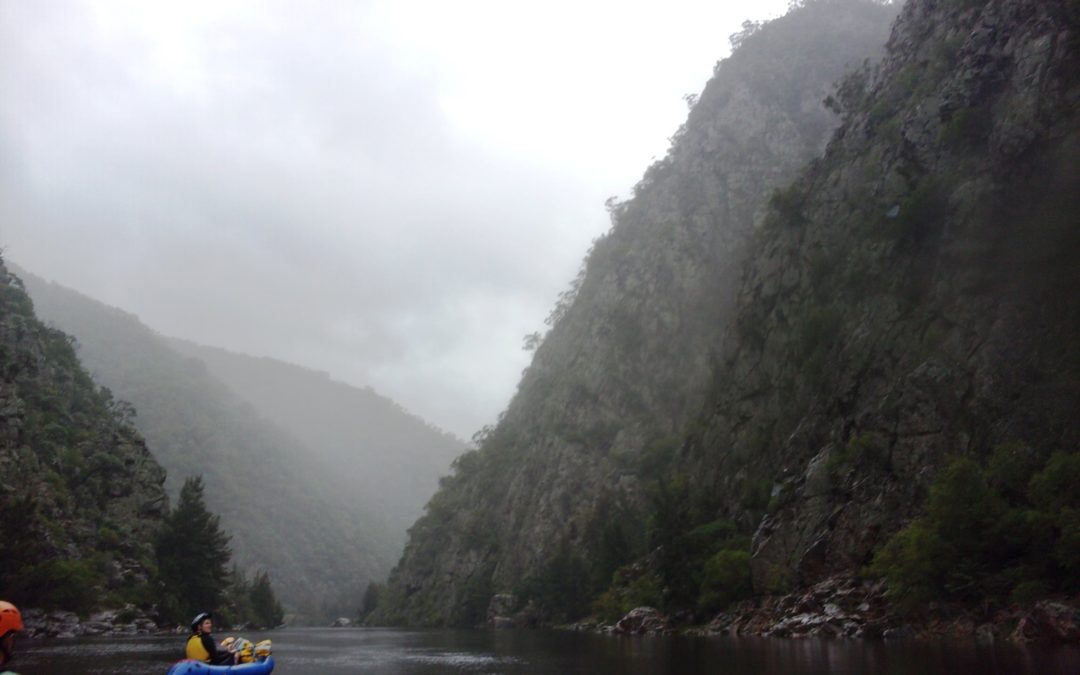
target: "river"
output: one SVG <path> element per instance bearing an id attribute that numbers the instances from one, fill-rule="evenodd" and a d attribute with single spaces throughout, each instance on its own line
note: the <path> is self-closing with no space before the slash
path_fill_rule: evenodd
<path id="1" fill-rule="evenodd" d="M 619 675 L 792 675 L 933 675 L 1029 673 L 1039 675 L 1077 675 L 1080 671 L 1080 647 L 1061 647 L 869 641 L 828 639 L 633 637 L 547 631 L 511 631 L 507 632 L 375 629 L 290 629 L 243 634 L 252 640 L 273 639 L 277 675 L 343 675 L 347 674 L 416 675 L 466 673 L 486 674 Z M 20 641 L 12 667 L 22 675 L 163 675 L 182 652 L 185 635 Z"/>

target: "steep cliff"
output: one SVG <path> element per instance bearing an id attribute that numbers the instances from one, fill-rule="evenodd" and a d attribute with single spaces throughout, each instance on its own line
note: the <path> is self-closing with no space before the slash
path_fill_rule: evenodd
<path id="1" fill-rule="evenodd" d="M 0 560 L 0 596 L 31 607 L 62 608 L 82 612 L 129 602 L 144 605 L 154 602 L 152 542 L 168 507 L 164 488 L 165 472 L 150 455 L 145 444 L 129 422 L 129 411 L 93 383 L 78 361 L 70 337 L 39 322 L 20 281 L 0 261 Z"/>
<path id="2" fill-rule="evenodd" d="M 737 499 L 764 480 L 773 498 L 753 537 L 752 579 L 759 594 L 807 586 L 835 573 L 858 571 L 891 534 L 919 512 L 942 466 L 960 457 L 982 465 L 997 448 L 1018 447 L 1017 457 L 1039 464 L 1056 451 L 1074 452 L 1080 445 L 1077 405 L 1080 400 L 1080 304 L 1074 291 L 1080 281 L 1080 95 L 1079 8 L 1075 2 L 911 0 L 896 24 L 881 68 L 851 76 L 836 102 L 848 115 L 824 157 L 775 198 L 764 227 L 756 235 L 740 285 L 736 321 L 725 337 L 727 352 L 704 424 L 680 458 L 707 478 L 703 485 L 722 496 L 722 511 L 735 519 L 758 520 Z M 1024 581 L 1030 565 L 1004 584 L 1003 592 Z"/>
<path id="3" fill-rule="evenodd" d="M 482 622 L 493 592 L 516 590 L 519 605 L 531 600 L 549 618 L 567 618 L 588 609 L 588 599 L 607 586 L 615 569 L 643 552 L 642 528 L 647 514 L 645 491 L 690 431 L 713 388 L 719 331 L 731 320 L 740 266 L 753 226 L 763 219 L 769 191 L 792 180 L 802 164 L 821 152 L 837 118 L 821 105 L 836 78 L 879 52 L 894 11 L 878 4 L 850 1 L 812 4 L 740 37 L 733 56 L 721 63 L 674 139 L 669 155 L 649 169 L 630 201 L 612 205 L 613 230 L 596 242 L 577 281 L 552 315 L 552 324 L 508 409 L 475 451 L 462 456 L 411 532 L 409 544 L 372 621 L 442 624 Z M 553 594 L 544 589 L 555 577 L 564 584 Z M 553 608 L 551 594 L 571 599 Z"/>

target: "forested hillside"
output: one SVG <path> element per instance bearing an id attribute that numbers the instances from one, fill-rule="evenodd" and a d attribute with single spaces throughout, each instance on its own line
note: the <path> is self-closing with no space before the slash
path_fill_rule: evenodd
<path id="1" fill-rule="evenodd" d="M 721 329 L 730 319 L 748 238 L 765 216 L 769 192 L 793 179 L 805 162 L 820 153 L 838 118 L 821 104 L 839 77 L 879 54 L 895 10 L 874 3 L 853 1 L 812 3 L 762 27 L 750 26 L 736 38 L 733 55 L 721 63 L 674 139 L 669 155 L 649 168 L 630 201 L 612 204 L 613 231 L 596 242 L 578 279 L 553 314 L 552 323 L 503 418 L 476 450 L 456 461 L 455 470 L 411 532 L 410 541 L 373 621 L 430 624 L 470 624 L 484 621 L 493 593 L 513 593 L 515 608 L 544 620 L 567 620 L 587 614 L 618 568 L 649 551 L 647 524 L 653 518 L 650 493 L 696 421 L 714 383 Z"/>
<path id="2" fill-rule="evenodd" d="M 371 509 L 360 495 L 343 490 L 339 464 L 326 464 L 304 444 L 215 378 L 200 360 L 182 355 L 133 316 L 25 272 L 26 286 L 44 318 L 77 338 L 79 355 L 94 378 L 120 400 L 131 402 L 137 411 L 133 421 L 168 472 L 167 488 L 175 497 L 186 478 L 203 475 L 207 507 L 221 516 L 222 528 L 230 536 L 237 563 L 252 576 L 265 569 L 292 620 L 303 622 L 355 614 L 369 581 L 382 579 L 400 548 L 400 534 L 394 535 L 378 510 Z"/>
<path id="3" fill-rule="evenodd" d="M 130 422 L 130 409 L 98 387 L 79 363 L 71 337 L 40 322 L 21 283 L 0 260 L 0 560 L 0 596 L 23 606 L 86 612 L 104 607 L 149 606 L 157 598 L 153 541 L 169 508 L 162 484 L 166 475 Z"/>
<path id="4" fill-rule="evenodd" d="M 309 452 L 333 468 L 327 482 L 335 482 L 339 491 L 352 495 L 361 504 L 382 517 L 399 547 L 404 545 L 406 530 L 413 524 L 438 485 L 438 479 L 449 472 L 451 461 L 465 449 L 462 442 L 428 424 L 370 388 L 360 389 L 334 380 L 327 374 L 267 358 L 257 358 L 178 340 L 168 341 L 173 348 L 204 363 L 211 374 L 252 405 L 262 417 L 272 420 L 302 442 Z"/>

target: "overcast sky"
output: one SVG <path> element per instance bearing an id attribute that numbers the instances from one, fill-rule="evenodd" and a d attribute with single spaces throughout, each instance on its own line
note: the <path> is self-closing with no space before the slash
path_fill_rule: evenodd
<path id="1" fill-rule="evenodd" d="M 544 318 L 574 275 L 592 239 L 608 228 L 604 199 L 626 196 L 687 115 L 683 95 L 700 91 L 743 20 L 776 17 L 788 1 L 564 1 L 197 2 L 0 0 L 0 244 L 7 258 L 35 273 L 133 313 L 160 333 L 324 370 L 340 381 L 371 387 L 439 426 L 466 439 L 504 409 L 531 354 L 522 350 L 523 335 L 545 328 Z"/>

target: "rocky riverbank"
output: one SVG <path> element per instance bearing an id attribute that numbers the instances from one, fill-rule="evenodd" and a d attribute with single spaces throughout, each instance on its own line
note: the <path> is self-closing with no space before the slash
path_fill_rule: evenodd
<path id="1" fill-rule="evenodd" d="M 93 613 L 82 619 L 75 612 L 61 611 L 48 611 L 30 608 L 22 611 L 25 628 L 23 633 L 28 637 L 69 638 L 91 636 L 107 636 L 140 635 L 165 632 L 158 625 L 146 612 L 132 607 L 128 607 L 121 609 L 112 609 Z"/>
<path id="2" fill-rule="evenodd" d="M 802 638 L 806 637 L 888 639 L 972 639 L 984 642 L 1002 641 L 1080 644 L 1080 608 L 1074 603 L 1045 600 L 1030 606 L 985 607 L 975 609 L 931 603 L 922 613 L 906 616 L 896 613 L 886 600 L 884 583 L 840 576 L 827 579 L 807 590 L 782 596 L 775 596 L 739 603 L 703 626 L 688 625 L 653 608 L 643 607 L 635 609 L 611 626 L 590 620 L 573 625 L 571 629 L 630 635 L 679 633 L 702 636 L 733 635 Z"/>

